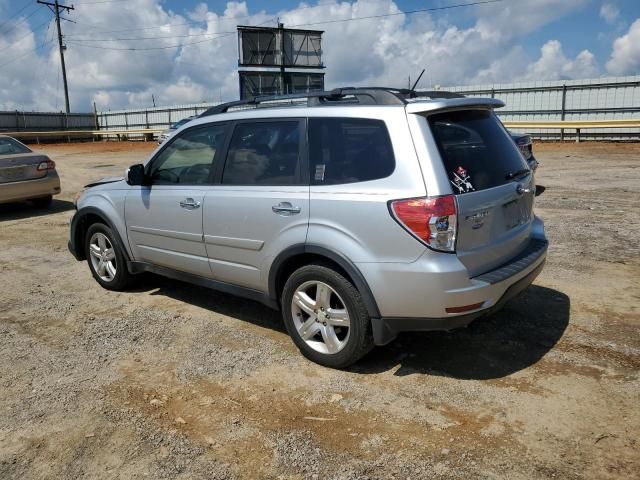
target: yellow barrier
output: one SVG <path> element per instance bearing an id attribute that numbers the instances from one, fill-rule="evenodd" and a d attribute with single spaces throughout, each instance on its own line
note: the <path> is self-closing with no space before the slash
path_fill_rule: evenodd
<path id="1" fill-rule="evenodd" d="M 576 130 L 576 142 L 580 142 L 580 132 L 584 129 L 597 129 L 620 128 L 640 128 L 640 119 L 625 119 L 623 120 L 604 120 L 582 121 L 546 121 L 542 122 L 530 121 L 507 121 L 503 122 L 506 128 L 529 129 L 560 129 L 562 138 L 565 129 Z"/>
<path id="2" fill-rule="evenodd" d="M 130 135 L 144 135 L 146 140 L 148 136 L 164 131 L 166 129 L 122 129 L 120 130 L 72 130 L 50 131 L 35 131 L 0 132 L 0 135 L 10 136 L 16 138 L 34 138 L 39 142 L 39 138 L 56 137 L 66 137 L 70 142 L 70 137 L 83 137 L 116 136 L 119 140 L 123 137 Z"/>
<path id="3" fill-rule="evenodd" d="M 640 128 L 640 119 L 626 119 L 622 120 L 604 120 L 582 121 L 507 121 L 503 122 L 506 128 L 529 129 L 545 129 L 576 130 L 576 141 L 580 142 L 580 131 L 584 129 L 632 128 Z M 37 138 L 35 139 L 50 137 L 66 137 L 70 142 L 70 137 L 74 137 L 83 136 L 88 137 L 115 136 L 120 139 L 129 135 L 144 135 L 146 140 L 150 136 L 154 134 L 160 133 L 165 129 L 158 129 L 151 128 L 147 129 L 95 130 L 73 130 L 53 131 L 31 132 L 20 131 L 16 132 L 0 132 L 0 135 L 5 135 L 20 138 Z"/>

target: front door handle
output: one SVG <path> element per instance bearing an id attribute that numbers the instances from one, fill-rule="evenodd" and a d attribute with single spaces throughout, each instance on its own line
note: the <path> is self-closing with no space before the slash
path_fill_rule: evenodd
<path id="1" fill-rule="evenodd" d="M 289 216 L 301 213 L 301 208 L 297 206 L 293 206 L 290 202 L 280 202 L 279 204 L 272 206 L 272 211 L 277 214 L 284 216 Z"/>
<path id="2" fill-rule="evenodd" d="M 201 205 L 201 203 L 189 197 L 190 198 L 185 198 L 184 200 L 180 201 L 180 205 L 181 207 L 189 210 L 193 210 L 199 208 Z"/>

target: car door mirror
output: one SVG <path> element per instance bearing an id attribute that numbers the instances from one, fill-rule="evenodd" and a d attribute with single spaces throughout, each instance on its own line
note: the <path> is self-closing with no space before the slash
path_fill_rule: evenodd
<path id="1" fill-rule="evenodd" d="M 136 164 L 131 166 L 127 170 L 125 174 L 125 179 L 128 184 L 133 186 L 138 185 L 145 185 L 145 176 L 144 165 L 140 164 Z"/>

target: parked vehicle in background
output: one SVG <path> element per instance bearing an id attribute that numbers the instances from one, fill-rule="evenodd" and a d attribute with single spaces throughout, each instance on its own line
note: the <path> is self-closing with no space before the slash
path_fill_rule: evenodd
<path id="1" fill-rule="evenodd" d="M 169 138 L 174 133 L 180 128 L 196 117 L 194 116 L 190 116 L 179 121 L 171 125 L 169 129 L 165 130 L 160 134 L 158 139 L 158 143 L 161 144 Z"/>
<path id="2" fill-rule="evenodd" d="M 401 331 L 448 330 L 465 326 L 476 318 L 494 312 L 531 283 L 543 268 L 548 244 L 542 221 L 533 214 L 535 185 L 532 171 L 492 109 L 505 105 L 492 98 L 460 98 L 448 92 L 425 92 L 380 88 L 346 88 L 332 91 L 241 101 L 213 107 L 174 135 L 144 163 L 130 166 L 124 180 L 108 181 L 84 190 L 71 223 L 69 249 L 78 260 L 87 259 L 94 278 L 104 289 L 125 289 L 135 274 L 148 271 L 257 300 L 282 311 L 284 323 L 295 344 L 306 357 L 323 365 L 340 368 L 352 364 L 377 345 L 387 344 Z"/>
<path id="3" fill-rule="evenodd" d="M 51 203 L 53 196 L 61 193 L 60 181 L 55 167 L 55 163 L 45 155 L 35 152 L 14 138 L 0 135 L 0 203 L 6 203 L 29 200 L 38 206 L 47 206 Z"/>
<path id="4" fill-rule="evenodd" d="M 527 134 L 521 134 L 513 132 L 509 132 L 512 138 L 531 169 L 535 172 L 539 164 L 539 163 L 535 158 L 533 153 L 532 142 L 531 136 Z"/>

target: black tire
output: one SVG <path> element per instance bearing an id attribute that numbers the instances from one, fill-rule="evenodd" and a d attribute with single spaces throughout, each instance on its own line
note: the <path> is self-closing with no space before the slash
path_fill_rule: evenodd
<path id="1" fill-rule="evenodd" d="M 100 223 L 93 223 L 87 230 L 85 238 L 85 250 L 88 264 L 94 279 L 104 288 L 109 290 L 120 291 L 125 289 L 132 283 L 133 275 L 130 274 L 127 268 L 127 259 L 126 254 L 117 236 L 107 225 Z M 105 281 L 98 273 L 91 259 L 90 242 L 95 233 L 101 233 L 107 238 L 112 247 L 115 254 L 115 260 L 116 272 L 111 281 Z"/>
<path id="2" fill-rule="evenodd" d="M 310 264 L 295 271 L 287 280 L 281 296 L 283 319 L 288 332 L 294 342 L 304 356 L 310 360 L 323 366 L 340 369 L 347 367 L 358 361 L 374 347 L 370 318 L 360 294 L 353 284 L 341 274 L 327 266 L 319 264 Z M 296 327 L 293 319 L 292 304 L 294 293 L 307 282 L 319 281 L 331 287 L 340 298 L 349 315 L 349 335 L 343 348 L 336 353 L 326 353 L 320 352 L 311 347 L 301 336 Z"/>
<path id="3" fill-rule="evenodd" d="M 38 208 L 45 208 L 49 207 L 52 203 L 53 199 L 53 195 L 49 195 L 49 196 L 37 198 L 31 200 L 34 205 Z"/>

